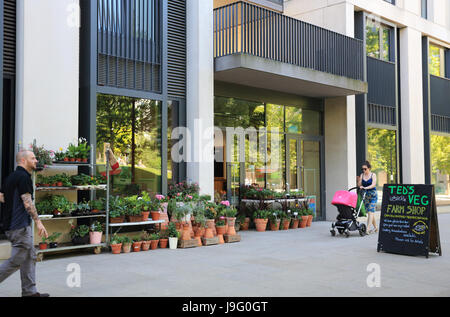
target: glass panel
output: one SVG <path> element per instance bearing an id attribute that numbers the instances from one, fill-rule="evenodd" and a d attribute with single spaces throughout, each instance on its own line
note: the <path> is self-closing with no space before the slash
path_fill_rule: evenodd
<path id="1" fill-rule="evenodd" d="M 264 105 L 260 103 L 255 102 L 223 97 L 215 97 L 214 108 L 214 125 L 220 127 L 240 127 L 244 128 L 253 127 L 257 129 L 264 126 Z"/>
<path id="2" fill-rule="evenodd" d="M 315 196 L 316 217 L 320 218 L 322 216 L 322 212 L 320 206 L 321 193 L 320 191 L 321 187 L 320 164 L 320 143 L 317 141 L 303 141 L 303 175 L 304 189 L 306 196 Z"/>
<path id="3" fill-rule="evenodd" d="M 292 190 L 299 189 L 298 178 L 298 169 L 300 165 L 298 161 L 298 147 L 297 149 L 298 140 L 296 139 L 289 139 L 289 189 Z"/>
<path id="4" fill-rule="evenodd" d="M 161 193 L 161 102 L 151 100 L 130 98 L 121 96 L 103 95 L 99 94 L 97 100 L 97 164 L 105 164 L 104 152 L 104 142 L 110 143 L 112 149 L 121 166 L 121 173 L 112 177 L 112 185 L 113 193 L 120 194 L 134 194 L 144 190 L 154 193 Z M 104 165 L 99 167 L 100 172 L 105 170 Z"/>
<path id="5" fill-rule="evenodd" d="M 380 202 L 382 198 L 382 191 L 384 184 L 391 183 L 397 183 L 397 168 L 396 139 L 396 131 L 393 130 L 368 128 L 368 160 L 372 166 L 372 172 L 376 174 L 377 178 L 377 187 Z M 358 163 L 362 165 L 362 162 Z"/>
<path id="6" fill-rule="evenodd" d="M 246 136 L 245 143 L 246 141 L 245 148 L 245 185 L 257 185 L 260 187 L 265 187 L 265 145 L 263 148 L 263 144 L 259 144 L 259 139 L 260 133 L 255 134 Z M 259 149 L 262 148 L 262 150 Z"/>
<path id="7" fill-rule="evenodd" d="M 321 120 L 321 113 L 317 111 L 309 110 L 303 110 L 303 128 L 302 132 L 303 134 L 316 135 L 322 135 Z"/>
<path id="8" fill-rule="evenodd" d="M 440 76 L 444 75 L 441 72 L 441 63 L 442 65 L 441 56 L 441 48 L 437 46 L 430 44 L 429 47 L 429 71 L 431 75 Z"/>
<path id="9" fill-rule="evenodd" d="M 231 203 L 236 204 L 238 204 L 239 199 L 240 177 L 240 159 L 239 144 L 239 140 L 238 135 L 234 137 L 233 145 L 232 145 L 234 149 L 232 157 L 232 160 L 230 164 L 231 166 Z"/>
<path id="10" fill-rule="evenodd" d="M 289 133 L 301 133 L 302 131 L 302 119 L 303 115 L 302 113 L 302 109 L 297 107 L 293 107 L 287 106 L 285 112 L 286 110 L 286 132 Z"/>
<path id="11" fill-rule="evenodd" d="M 380 43 L 379 24 L 372 20 L 368 19 L 367 18 L 366 27 L 366 47 L 367 55 L 371 57 L 378 58 L 380 58 Z"/>
<path id="12" fill-rule="evenodd" d="M 382 27 L 382 45 L 383 49 L 382 54 L 382 60 L 389 61 L 390 61 L 390 56 L 389 52 L 390 48 L 390 29 L 385 27 Z"/>
<path id="13" fill-rule="evenodd" d="M 445 136 L 435 135 L 431 134 L 431 162 L 432 182 L 435 186 L 435 190 L 437 202 L 438 205 L 450 205 L 450 136 Z"/>
<path id="14" fill-rule="evenodd" d="M 266 188 L 280 191 L 285 189 L 285 156 L 284 135 L 275 133 L 268 133 L 267 156 L 266 179 Z"/>
<path id="15" fill-rule="evenodd" d="M 277 128 L 279 133 L 284 131 L 284 106 L 269 104 L 266 105 L 266 110 L 267 130 L 276 132 Z"/>

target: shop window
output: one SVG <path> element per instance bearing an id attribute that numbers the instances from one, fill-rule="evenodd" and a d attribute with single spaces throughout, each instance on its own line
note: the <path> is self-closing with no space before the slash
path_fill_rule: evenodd
<path id="1" fill-rule="evenodd" d="M 285 145 L 284 134 L 276 133 L 268 133 L 267 140 L 267 153 L 266 176 L 266 188 L 279 191 L 285 190 Z"/>
<path id="2" fill-rule="evenodd" d="M 284 130 L 284 106 L 279 105 L 267 104 L 266 106 L 266 110 L 267 130 L 270 131 L 274 131 L 283 132 Z"/>
<path id="3" fill-rule="evenodd" d="M 432 182 L 435 186 L 435 192 L 440 205 L 450 205 L 450 136 L 436 135 L 432 134 L 430 139 L 431 143 L 431 162 Z"/>
<path id="4" fill-rule="evenodd" d="M 445 63 L 444 65 L 445 57 L 445 53 L 444 48 L 441 47 L 430 43 L 429 48 L 429 72 L 431 75 L 443 77 L 445 76 Z"/>
<path id="5" fill-rule="evenodd" d="M 386 61 L 390 61 L 391 59 L 390 53 L 391 37 L 391 28 L 384 25 L 372 19 L 368 18 L 366 22 L 366 51 L 368 56 Z"/>
<path id="6" fill-rule="evenodd" d="M 220 127 L 239 127 L 246 128 L 253 127 L 257 129 L 264 127 L 265 123 L 265 119 L 264 117 L 265 113 L 263 104 L 256 102 L 241 100 L 233 98 L 221 97 L 215 97 L 214 110 L 214 125 Z"/>
<path id="7" fill-rule="evenodd" d="M 112 176 L 112 193 L 117 194 L 136 194 L 143 190 L 155 193 L 161 193 L 161 102 L 152 100 L 139 99 L 121 96 L 106 95 L 98 94 L 97 99 L 97 163 L 100 172 L 105 169 L 104 143 L 109 143 L 121 166 L 119 174 Z"/>
<path id="8" fill-rule="evenodd" d="M 386 129 L 368 128 L 368 159 L 372 166 L 372 172 L 377 175 L 377 190 L 382 191 L 384 184 L 397 183 L 397 161 L 396 138 L 396 131 Z M 362 165 L 362 162 L 358 163 Z"/>

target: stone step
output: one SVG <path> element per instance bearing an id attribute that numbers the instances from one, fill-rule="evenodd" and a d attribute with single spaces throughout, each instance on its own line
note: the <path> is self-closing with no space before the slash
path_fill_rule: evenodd
<path id="1" fill-rule="evenodd" d="M 9 259 L 11 254 L 11 244 L 9 241 L 5 240 L 0 240 L 0 261 L 3 260 Z"/>

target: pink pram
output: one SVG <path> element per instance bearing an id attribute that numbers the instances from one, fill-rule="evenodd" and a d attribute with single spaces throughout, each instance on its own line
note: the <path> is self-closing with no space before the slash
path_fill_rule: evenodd
<path id="1" fill-rule="evenodd" d="M 355 187 L 345 191 L 337 191 L 334 196 L 332 202 L 337 208 L 339 213 L 337 217 L 337 221 L 334 223 L 332 223 L 332 227 L 330 231 L 332 236 L 336 235 L 335 227 L 340 234 L 344 234 L 349 238 L 349 232 L 358 230 L 361 236 L 366 235 L 366 224 L 360 224 L 357 220 L 367 191 L 364 191 L 358 210 L 356 210 L 358 197 L 357 193 L 351 191 L 359 188 Z"/>

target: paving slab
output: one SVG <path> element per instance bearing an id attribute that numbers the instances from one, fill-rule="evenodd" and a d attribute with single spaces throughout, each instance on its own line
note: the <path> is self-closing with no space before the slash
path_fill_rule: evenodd
<path id="1" fill-rule="evenodd" d="M 443 212 L 438 215 L 443 256 L 432 255 L 428 258 L 397 255 L 377 251 L 377 234 L 361 237 L 354 231 L 349 238 L 341 236 L 332 237 L 329 232 L 331 222 L 314 222 L 310 228 L 271 232 L 239 231 L 242 242 L 187 249 L 160 249 L 143 252 L 116 255 L 106 252 L 99 254 L 81 254 L 49 256 L 37 264 L 37 283 L 39 291 L 63 297 L 97 296 L 120 297 L 124 296 L 139 297 L 192 297 L 292 297 L 315 296 L 450 296 L 450 214 Z M 0 297 L 20 296 L 20 275 L 18 271 L 0 285 Z M 380 287 L 368 287 L 367 280 L 372 271 L 368 271 L 368 265 L 374 263 L 380 267 Z M 67 281 L 74 272 L 66 270 L 70 264 L 80 265 L 80 287 L 69 287 Z"/>

